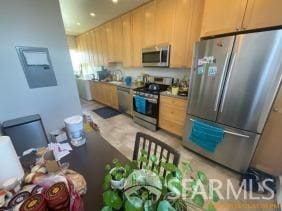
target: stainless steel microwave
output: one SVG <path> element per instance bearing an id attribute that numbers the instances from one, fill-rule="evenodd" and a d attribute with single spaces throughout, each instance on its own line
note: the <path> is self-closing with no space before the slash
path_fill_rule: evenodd
<path id="1" fill-rule="evenodd" d="M 142 66 L 147 67 L 169 67 L 170 57 L 170 45 L 160 45 L 149 48 L 143 48 L 142 51 Z"/>

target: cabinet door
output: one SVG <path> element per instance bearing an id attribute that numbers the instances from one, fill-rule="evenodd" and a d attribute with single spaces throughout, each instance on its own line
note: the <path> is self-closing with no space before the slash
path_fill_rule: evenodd
<path id="1" fill-rule="evenodd" d="M 114 37 L 113 32 L 113 26 L 112 22 L 110 22 L 105 25 L 106 35 L 107 45 L 108 61 L 109 62 L 113 62 L 115 61 L 114 54 L 114 46 L 113 35 Z"/>
<path id="2" fill-rule="evenodd" d="M 155 45 L 156 43 L 156 32 L 155 34 L 156 28 L 156 1 L 154 1 L 144 6 L 144 40 L 143 47 L 150 47 Z"/>
<path id="3" fill-rule="evenodd" d="M 160 96 L 159 120 L 159 127 L 177 135 L 182 136 L 184 131 L 185 117 L 187 106 L 187 100 L 179 99 L 173 97 L 165 96 Z"/>
<path id="4" fill-rule="evenodd" d="M 123 66 L 126 67 L 130 67 L 132 64 L 132 47 L 131 30 L 132 26 L 131 25 L 131 14 L 129 13 L 125 15 L 124 14 L 121 18 L 122 22 L 122 29 L 123 37 L 122 35 L 123 45 L 122 51 L 123 57 Z"/>
<path id="5" fill-rule="evenodd" d="M 91 42 L 92 46 L 91 44 L 92 57 L 94 66 L 98 66 L 98 56 L 97 49 L 96 38 L 96 34 L 94 30 L 92 30 L 91 33 Z"/>
<path id="6" fill-rule="evenodd" d="M 132 66 L 135 67 L 141 67 L 141 50 L 143 45 L 144 31 L 144 11 L 143 7 L 140 8 L 132 12 Z"/>
<path id="7" fill-rule="evenodd" d="M 96 40 L 97 52 L 98 62 L 98 66 L 102 66 L 103 64 L 103 56 L 102 41 L 102 37 L 101 37 L 102 35 L 101 31 L 98 27 L 97 29 L 95 29 Z"/>
<path id="8" fill-rule="evenodd" d="M 172 43 L 171 42 L 172 38 L 173 28 L 175 13 L 175 9 L 176 1 L 174 0 L 157 0 L 156 4 L 156 44 Z"/>
<path id="9" fill-rule="evenodd" d="M 203 15 L 204 6 L 205 0 L 198 0 L 196 1 L 192 0 L 191 5 L 191 14 L 190 18 L 191 18 L 190 22 L 190 26 L 188 28 L 187 44 L 186 53 L 186 59 L 184 63 L 186 67 L 192 67 L 193 52 L 195 45 L 196 42 L 200 40 L 201 27 Z"/>
<path id="10" fill-rule="evenodd" d="M 205 3 L 203 20 L 201 34 L 202 37 L 207 36 L 227 33 L 236 31 L 240 29 L 242 24 L 243 19 L 245 10 L 247 5 L 247 0 L 210 0 L 206 0 Z"/>
<path id="11" fill-rule="evenodd" d="M 123 40 L 122 31 L 122 23 L 120 18 L 118 18 L 113 21 L 113 31 L 114 37 L 113 35 L 114 45 L 114 54 L 115 62 L 122 62 L 122 55 L 123 43 L 122 38 Z"/>
<path id="12" fill-rule="evenodd" d="M 251 29 L 267 27 L 274 26 L 282 25 L 282 1 L 280 0 L 248 0 L 248 3 L 246 11 L 245 18 L 244 16 L 243 28 L 247 29 Z"/>
<path id="13" fill-rule="evenodd" d="M 174 27 L 173 38 L 171 44 L 171 52 L 170 67 L 179 68 L 184 67 L 188 67 L 189 64 L 187 56 L 188 39 L 188 35 L 190 31 L 194 31 L 192 30 L 194 29 L 190 28 L 191 24 L 193 9 L 192 11 L 192 1 L 194 0 L 176 0 L 176 7 L 175 18 Z"/>
<path id="14" fill-rule="evenodd" d="M 100 27 L 101 39 L 102 48 L 103 62 L 103 66 L 108 66 L 108 59 L 109 57 L 108 46 L 106 32 L 106 26 L 104 25 Z"/>
<path id="15" fill-rule="evenodd" d="M 252 162 L 252 166 L 269 173 L 277 176 L 282 174 L 281 156 L 282 152 L 281 144 L 282 136 L 281 128 L 282 122 L 282 88 L 280 88 L 280 91 L 277 97 L 272 110 L 265 126 L 261 139 L 259 143 Z"/>

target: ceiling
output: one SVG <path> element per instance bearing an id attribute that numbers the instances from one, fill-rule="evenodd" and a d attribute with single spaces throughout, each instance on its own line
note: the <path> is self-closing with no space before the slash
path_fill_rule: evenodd
<path id="1" fill-rule="evenodd" d="M 115 3 L 111 0 L 59 0 L 61 8 L 64 23 L 66 34 L 71 35 L 77 35 L 87 31 L 99 25 L 120 15 L 128 11 L 133 9 L 146 2 L 151 0 L 118 0 L 118 3 Z M 96 15 L 91 17 L 90 13 L 94 13 Z"/>

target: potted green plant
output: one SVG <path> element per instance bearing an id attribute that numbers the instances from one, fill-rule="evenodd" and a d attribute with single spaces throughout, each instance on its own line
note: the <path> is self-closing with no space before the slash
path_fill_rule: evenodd
<path id="1" fill-rule="evenodd" d="M 117 189 L 122 190 L 124 186 L 125 182 L 125 179 L 127 176 L 125 168 L 121 167 L 114 167 L 114 168 L 110 170 L 110 174 L 112 178 L 111 181 L 111 185 L 113 189 Z"/>

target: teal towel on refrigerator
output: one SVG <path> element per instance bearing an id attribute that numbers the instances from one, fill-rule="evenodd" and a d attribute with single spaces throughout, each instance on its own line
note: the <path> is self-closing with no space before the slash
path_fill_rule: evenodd
<path id="1" fill-rule="evenodd" d="M 190 140 L 197 145 L 206 150 L 209 152 L 213 153 L 218 145 L 223 139 L 224 135 L 224 131 L 222 128 L 216 127 L 210 125 L 197 120 L 194 120 L 192 124 L 192 130 L 189 137 Z"/>

